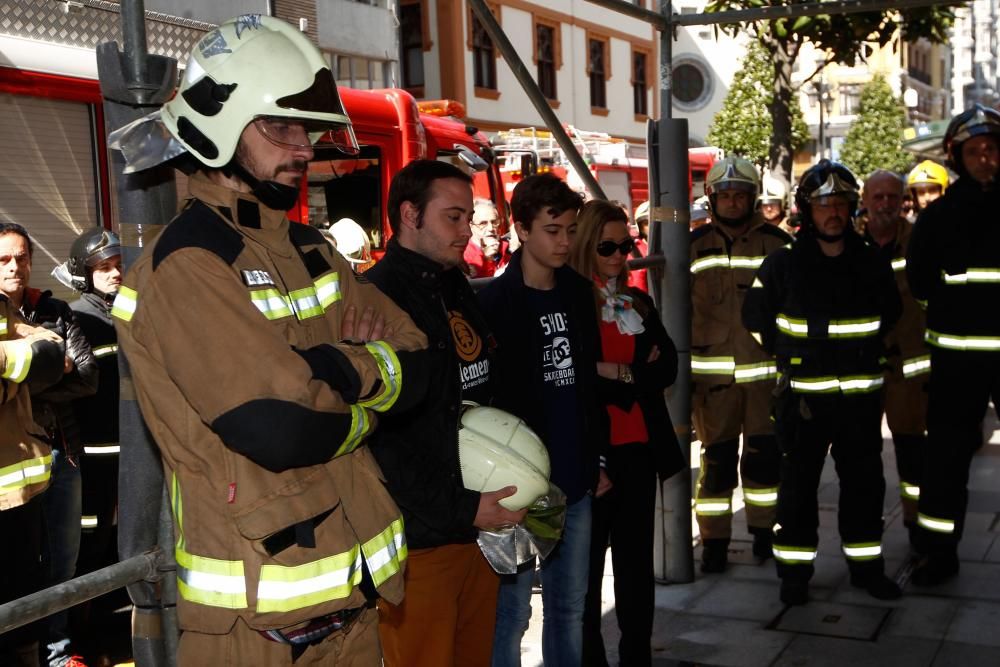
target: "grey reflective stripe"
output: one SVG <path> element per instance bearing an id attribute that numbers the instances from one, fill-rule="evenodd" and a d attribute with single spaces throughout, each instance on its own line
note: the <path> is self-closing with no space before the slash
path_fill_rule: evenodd
<path id="1" fill-rule="evenodd" d="M 89 529 L 96 528 L 99 524 L 99 520 L 97 516 L 93 515 L 82 515 L 80 524 L 82 529 Z"/>
<path id="2" fill-rule="evenodd" d="M 699 258 L 692 262 L 690 270 L 692 274 L 713 268 L 748 269 L 754 270 L 759 268 L 765 258 L 764 256 L 739 256 L 712 255 Z"/>
<path id="3" fill-rule="evenodd" d="M 84 445 L 84 453 L 92 455 L 116 455 L 120 453 L 120 445 L 116 443 L 108 443 L 104 444 Z"/>
<path id="4" fill-rule="evenodd" d="M 904 377 L 909 378 L 929 373 L 931 365 L 930 355 L 923 355 L 904 360 L 902 370 Z"/>
<path id="5" fill-rule="evenodd" d="M 858 561 L 862 561 L 873 560 L 881 557 L 882 553 L 881 543 L 877 542 L 869 542 L 867 543 L 861 543 L 843 544 L 842 549 L 843 553 L 849 560 Z"/>
<path id="6" fill-rule="evenodd" d="M 795 337 L 808 337 L 808 324 L 807 320 L 799 318 L 793 318 L 781 313 L 776 315 L 775 321 L 778 330 L 788 335 Z"/>
<path id="7" fill-rule="evenodd" d="M 891 265 L 894 272 L 898 272 L 904 270 L 906 266 L 906 259 L 903 257 L 892 259 Z"/>
<path id="8" fill-rule="evenodd" d="M 881 322 L 880 318 L 876 317 L 872 318 L 868 318 L 841 320 L 833 320 L 828 325 L 828 333 L 829 337 L 843 338 L 864 337 L 878 333 Z"/>
<path id="9" fill-rule="evenodd" d="M 747 504 L 758 506 L 776 506 L 778 498 L 778 487 L 762 488 L 750 488 L 744 487 L 743 492 L 744 498 Z"/>
<path id="10" fill-rule="evenodd" d="M 878 390 L 884 385 L 884 379 L 882 375 L 864 375 L 862 376 L 852 376 L 840 378 L 833 376 L 792 378 L 790 384 L 793 391 L 805 393 L 828 393 L 840 391 L 846 394 L 851 393 L 866 393 Z"/>
<path id="11" fill-rule="evenodd" d="M 1000 337 L 990 336 L 963 336 L 941 333 L 929 329 L 925 330 L 925 341 L 932 345 L 943 348 L 964 351 L 1000 351 Z"/>
<path id="12" fill-rule="evenodd" d="M 731 500 L 728 498 L 700 498 L 695 501 L 695 511 L 697 515 L 710 516 L 726 515 L 731 514 Z"/>
<path id="13" fill-rule="evenodd" d="M 913 500 L 918 500 L 920 495 L 920 489 L 918 485 L 905 481 L 900 481 L 900 493 L 901 497 Z"/>
<path id="14" fill-rule="evenodd" d="M 772 553 L 777 561 L 788 564 L 811 564 L 817 557 L 817 548 L 809 547 L 787 546 L 775 544 L 772 548 Z"/>
<path id="15" fill-rule="evenodd" d="M 691 369 L 694 374 L 723 375 L 732 376 L 736 368 L 735 358 L 731 356 L 710 356 L 692 355 L 691 360 Z"/>
<path id="16" fill-rule="evenodd" d="M 922 527 L 933 532 L 948 534 L 954 533 L 955 529 L 955 524 L 954 520 L 932 517 L 922 513 L 918 513 L 917 523 Z"/>
<path id="17" fill-rule="evenodd" d="M 110 344 L 106 345 L 100 346 L 93 348 L 94 357 L 101 358 L 107 356 L 111 354 L 116 354 L 118 350 L 118 344 Z"/>
<path id="18" fill-rule="evenodd" d="M 735 381 L 738 383 L 745 383 L 771 379 L 777 377 L 777 368 L 774 362 L 758 362 L 760 363 L 738 365 L 735 370 Z"/>

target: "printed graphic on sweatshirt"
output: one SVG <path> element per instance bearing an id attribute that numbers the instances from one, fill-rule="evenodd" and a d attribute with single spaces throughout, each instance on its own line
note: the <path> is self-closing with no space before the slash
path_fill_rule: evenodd
<path id="1" fill-rule="evenodd" d="M 471 400 L 476 400 L 475 396 L 467 395 L 472 390 L 487 384 L 489 379 L 489 359 L 483 340 L 476 331 L 459 311 L 452 310 L 448 313 L 450 327 L 459 361 L 459 367 L 463 396 Z"/>
<path id="2" fill-rule="evenodd" d="M 575 385 L 575 372 L 572 356 L 567 319 L 565 312 L 554 312 L 540 315 L 539 322 L 543 335 L 543 378 L 545 383 L 555 387 L 566 387 Z"/>

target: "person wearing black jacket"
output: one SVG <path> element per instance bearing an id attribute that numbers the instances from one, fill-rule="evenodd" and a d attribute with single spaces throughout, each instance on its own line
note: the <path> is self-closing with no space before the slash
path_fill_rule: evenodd
<path id="1" fill-rule="evenodd" d="M 388 490 L 402 511 L 409 554 L 405 578 L 406 594 L 401 606 L 380 602 L 380 633 L 387 667 L 487 667 L 490 662 L 499 580 L 476 544 L 477 531 L 520 522 L 526 513 L 506 511 L 497 501 L 514 493 L 513 487 L 481 493 L 463 488 L 458 452 L 459 419 L 463 400 L 484 404 L 490 402 L 493 353 L 490 334 L 461 268 L 473 207 L 471 178 L 455 166 L 439 161 L 420 160 L 410 163 L 393 178 L 389 194 L 390 223 L 394 234 L 383 259 L 364 275 L 409 315 L 429 340 L 431 390 L 420 403 L 402 414 L 384 416 L 369 445 L 387 480 Z"/>
<path id="2" fill-rule="evenodd" d="M 75 575 L 80 547 L 81 523 L 80 432 L 71 401 L 95 393 L 98 383 L 98 367 L 89 343 L 67 303 L 53 297 L 50 291 L 42 291 L 29 286 L 33 243 L 25 228 L 15 223 L 1 223 L 0 236 L 19 242 L 27 252 L 29 258 L 22 275 L 8 276 L 0 283 L 0 290 L 30 325 L 46 328 L 65 340 L 65 373 L 55 384 L 28 381 L 34 419 L 44 430 L 52 445 L 52 460 L 51 485 L 44 497 L 45 530 L 47 542 L 45 554 L 48 565 L 48 585 L 63 583 Z M 47 619 L 47 657 L 50 663 L 63 664 L 71 654 L 67 612 L 61 612 Z"/>
<path id="3" fill-rule="evenodd" d="M 606 552 L 610 541 L 614 569 L 615 611 L 621 635 L 618 652 L 621 664 L 636 667 L 650 666 L 654 607 L 654 520 L 657 477 L 665 480 L 686 467 L 662 393 L 677 377 L 677 353 L 649 296 L 628 284 L 627 259 L 634 243 L 629 234 L 627 214 L 621 207 L 599 199 L 585 204 L 578 219 L 578 230 L 569 264 L 583 276 L 592 276 L 595 317 L 599 318 L 601 354 L 597 363 L 599 396 L 610 422 L 610 446 L 607 450 L 606 469 L 613 488 L 594 502 L 588 590 L 584 615 L 583 666 L 608 667 L 601 631 L 601 597 Z"/>
<path id="4" fill-rule="evenodd" d="M 524 178 L 514 190 L 510 206 L 521 248 L 513 254 L 507 270 L 479 293 L 480 303 L 497 343 L 493 405 L 521 417 L 544 441 L 551 460 L 551 481 L 567 495 L 566 523 L 559 545 L 540 565 L 544 611 L 543 654 L 545 665 L 581 665 L 583 613 L 586 594 L 591 530 L 591 497 L 605 494 L 611 485 L 607 475 L 599 469 L 599 455 L 609 446 L 607 417 L 597 399 L 596 389 L 599 336 L 591 282 L 566 265 L 582 198 L 551 173 Z M 507 667 L 520 665 L 520 643 L 530 619 L 533 564 L 523 564 L 517 574 L 503 576 L 500 589 L 492 666 Z"/>
<path id="5" fill-rule="evenodd" d="M 912 580 L 915 585 L 936 585 L 956 575 L 959 569 L 957 546 L 962 534 L 968 497 L 967 484 L 972 456 L 983 443 L 981 424 L 990 399 L 1000 401 L 1000 241 L 998 174 L 1000 170 L 1000 112 L 977 105 L 952 119 L 943 143 L 949 166 L 959 174 L 959 179 L 921 213 L 913 230 L 907 257 L 907 274 L 914 297 L 926 303 L 927 314 L 925 338 L 930 347 L 931 372 L 928 389 L 927 442 L 917 517 L 918 544 L 928 557 L 915 571 Z"/>
<path id="6" fill-rule="evenodd" d="M 858 198 L 858 184 L 849 170 L 838 163 L 822 160 L 804 173 L 795 196 L 803 223 L 793 245 L 773 251 L 762 263 L 741 310 L 745 325 L 775 357 L 780 375 L 774 403 L 776 436 L 783 454 L 773 550 L 781 583 L 780 599 L 787 605 L 806 604 L 818 543 L 817 490 L 828 447 L 834 458 L 840 482 L 839 530 L 853 585 L 880 599 L 896 599 L 901 589 L 885 576 L 881 542 L 885 486 L 881 456 L 881 426 L 884 338 L 900 317 L 901 303 L 891 268 L 876 249 L 864 242 L 851 225 Z"/>

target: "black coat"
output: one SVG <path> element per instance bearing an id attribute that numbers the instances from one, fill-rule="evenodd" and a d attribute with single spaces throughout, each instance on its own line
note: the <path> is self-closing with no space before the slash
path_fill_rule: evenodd
<path id="1" fill-rule="evenodd" d="M 94 394 L 98 386 L 98 366 L 90 346 L 72 311 L 66 302 L 53 298 L 50 291 L 41 292 L 30 288 L 25 291 L 22 312 L 28 323 L 43 327 L 61 336 L 65 342 L 65 353 L 73 362 L 73 369 L 53 384 L 40 385 L 36 382 L 29 382 L 34 419 L 53 440 L 56 447 L 71 455 L 77 454 L 80 449 L 80 434 L 72 403 L 75 399 Z"/>
<path id="2" fill-rule="evenodd" d="M 542 342 L 533 310 L 529 304 L 521 266 L 522 250 L 517 250 L 504 272 L 478 293 L 484 315 L 497 341 L 497 350 L 494 379 L 494 406 L 512 413 L 523 419 L 544 441 L 548 440 L 549 421 L 547 417 L 542 376 Z M 599 458 L 609 446 L 609 429 L 606 411 L 598 399 L 596 387 L 596 365 L 599 355 L 599 331 L 591 282 L 578 274 L 571 267 L 565 266 L 555 271 L 556 289 L 567 309 L 574 364 L 577 370 L 576 382 L 583 441 L 580 451 L 581 469 L 585 471 L 587 489 L 596 489 L 599 470 Z"/>
<path id="3" fill-rule="evenodd" d="M 85 293 L 79 299 L 70 304 L 80 327 L 91 346 L 97 361 L 100 380 L 96 394 L 75 400 L 74 407 L 83 445 L 117 443 L 119 439 L 119 374 L 117 348 L 117 336 L 110 314 L 110 307 L 103 297 L 94 293 Z"/>
<path id="4" fill-rule="evenodd" d="M 473 293 L 464 275 L 456 268 L 445 270 L 436 263 L 390 240 L 385 256 L 360 279 L 368 279 L 405 311 L 428 337 L 428 392 L 419 404 L 402 414 L 380 416 L 378 427 L 368 443 L 387 480 L 387 488 L 402 512 L 409 548 L 424 548 L 475 541 L 478 531 L 473 525 L 481 494 L 463 488 L 458 456 L 458 432 L 462 396 L 459 366 L 445 303 L 462 312 L 484 342 L 491 339 Z"/>
<path id="5" fill-rule="evenodd" d="M 605 405 L 613 405 L 627 411 L 637 402 L 642 412 L 659 478 L 664 480 L 687 468 L 665 401 L 664 391 L 676 381 L 678 364 L 676 348 L 666 331 L 650 297 L 639 290 L 630 287 L 628 293 L 637 302 L 641 302 L 645 315 L 643 319 L 644 331 L 635 336 L 635 350 L 630 365 L 634 380 L 632 384 L 598 377 L 598 389 L 601 402 Z M 654 345 L 659 348 L 659 357 L 653 362 L 646 361 Z"/>

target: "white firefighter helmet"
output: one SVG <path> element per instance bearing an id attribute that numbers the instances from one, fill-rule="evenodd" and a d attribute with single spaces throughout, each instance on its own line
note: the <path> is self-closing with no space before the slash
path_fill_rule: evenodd
<path id="1" fill-rule="evenodd" d="M 353 265 L 363 264 L 371 261 L 370 241 L 367 234 L 361 226 L 350 218 L 341 218 L 331 226 L 327 232 L 339 253 Z"/>
<path id="2" fill-rule="evenodd" d="M 786 198 L 787 192 L 784 183 L 770 175 L 770 173 L 765 173 L 762 179 L 762 190 L 758 199 L 761 204 L 779 203 L 783 208 L 787 205 Z"/>
<path id="3" fill-rule="evenodd" d="M 511 485 L 518 487 L 515 494 L 498 502 L 508 510 L 517 511 L 529 506 L 549 490 L 550 463 L 548 453 L 540 438 L 518 417 L 496 408 L 476 406 L 465 409 L 461 418 L 459 434 L 459 459 L 464 487 L 470 490 L 484 492 L 495 491 Z"/>

